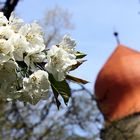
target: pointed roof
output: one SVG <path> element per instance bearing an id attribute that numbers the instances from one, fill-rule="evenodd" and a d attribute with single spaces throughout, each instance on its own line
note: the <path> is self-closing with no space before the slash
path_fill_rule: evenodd
<path id="1" fill-rule="evenodd" d="M 95 94 L 97 99 L 97 103 L 106 120 L 112 121 L 120 119 L 132 114 L 139 112 L 140 112 L 140 53 L 123 45 L 118 45 L 114 52 L 112 54 L 107 61 L 99 73 L 96 80 L 95 85 Z"/>

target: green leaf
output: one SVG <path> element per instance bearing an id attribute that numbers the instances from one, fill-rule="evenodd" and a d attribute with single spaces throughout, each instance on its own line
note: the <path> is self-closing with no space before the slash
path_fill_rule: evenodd
<path id="1" fill-rule="evenodd" d="M 71 71 L 77 69 L 80 65 L 84 63 L 86 60 L 81 60 L 83 61 L 77 61 L 77 64 L 71 66 L 70 72 Z"/>
<path id="2" fill-rule="evenodd" d="M 67 80 L 60 81 L 56 81 L 51 73 L 50 75 L 49 73 L 49 79 L 51 83 L 52 90 L 53 90 L 56 101 L 58 107 L 59 109 L 60 103 L 58 99 L 58 96 L 61 95 L 66 105 L 67 105 L 68 102 L 71 95 L 71 91 L 69 86 L 67 82 L 65 81 Z"/>
<path id="3" fill-rule="evenodd" d="M 77 51 L 75 55 L 76 55 L 76 59 L 80 59 L 85 57 L 87 55 L 83 53 L 82 53 L 78 51 Z"/>
<path id="4" fill-rule="evenodd" d="M 56 102 L 58 110 L 61 104 L 59 100 L 58 99 L 59 92 L 57 91 L 55 87 L 51 84 L 51 85 L 54 95 Z"/>
<path id="5" fill-rule="evenodd" d="M 75 77 L 70 75 L 67 75 L 66 78 L 68 80 L 70 80 L 77 83 L 81 84 L 85 84 L 89 83 L 89 82 L 80 78 Z"/>

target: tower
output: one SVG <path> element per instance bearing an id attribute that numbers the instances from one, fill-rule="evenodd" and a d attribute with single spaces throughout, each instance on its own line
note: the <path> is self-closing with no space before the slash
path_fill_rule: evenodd
<path id="1" fill-rule="evenodd" d="M 121 136 L 121 132 L 126 132 L 125 128 L 126 130 L 127 128 L 129 133 L 132 128 L 133 125 L 135 132 L 140 132 L 140 125 L 136 126 L 134 125 L 138 124 L 137 120 L 138 121 L 140 122 L 140 114 L 139 116 L 140 108 L 140 54 L 139 52 L 127 47 L 123 45 L 118 45 L 115 50 L 104 65 L 97 77 L 95 84 L 95 92 L 97 103 L 99 108 L 103 114 L 106 122 L 110 124 L 109 126 L 105 127 L 105 128 L 101 133 L 103 140 L 112 140 L 116 137 L 109 138 L 108 136 L 114 133 L 116 136 L 120 136 L 116 139 L 119 140 L 125 140 L 125 137 Z M 136 140 L 140 139 L 140 134 L 136 133 L 134 137 L 139 137 L 138 139 L 131 137 L 130 140 Z M 131 135 L 130 133 L 129 136 L 125 134 L 126 136 L 126 140 L 128 140 Z M 135 133 L 131 131 L 133 135 Z"/>

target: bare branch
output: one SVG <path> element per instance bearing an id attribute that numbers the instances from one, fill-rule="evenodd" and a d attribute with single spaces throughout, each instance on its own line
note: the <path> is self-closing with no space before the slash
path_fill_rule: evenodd
<path id="1" fill-rule="evenodd" d="M 15 8 L 20 0 L 8 0 L 6 1 L 4 6 L 1 10 L 8 19 L 9 19 L 10 16 L 12 11 L 14 11 Z"/>

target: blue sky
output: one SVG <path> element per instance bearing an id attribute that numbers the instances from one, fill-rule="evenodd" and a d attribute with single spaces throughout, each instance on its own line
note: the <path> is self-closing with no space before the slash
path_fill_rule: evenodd
<path id="1" fill-rule="evenodd" d="M 99 71 L 109 56 L 116 47 L 116 43 L 115 39 L 113 35 L 113 31 L 116 30 L 119 32 L 119 36 L 121 43 L 140 51 L 140 14 L 138 14 L 140 10 L 140 5 L 139 0 L 103 0 L 50 0 L 22 0 L 18 5 L 16 9 L 17 14 L 25 20 L 29 22 L 33 20 L 40 20 L 42 19 L 47 8 L 53 7 L 57 5 L 69 10 L 73 15 L 72 20 L 75 25 L 75 29 L 70 32 L 71 36 L 77 41 L 77 49 L 86 53 L 87 55 L 87 62 L 73 73 L 73 75 L 78 76 L 91 82 L 87 86 L 88 88 L 93 89 L 93 85 L 97 75 Z"/>

